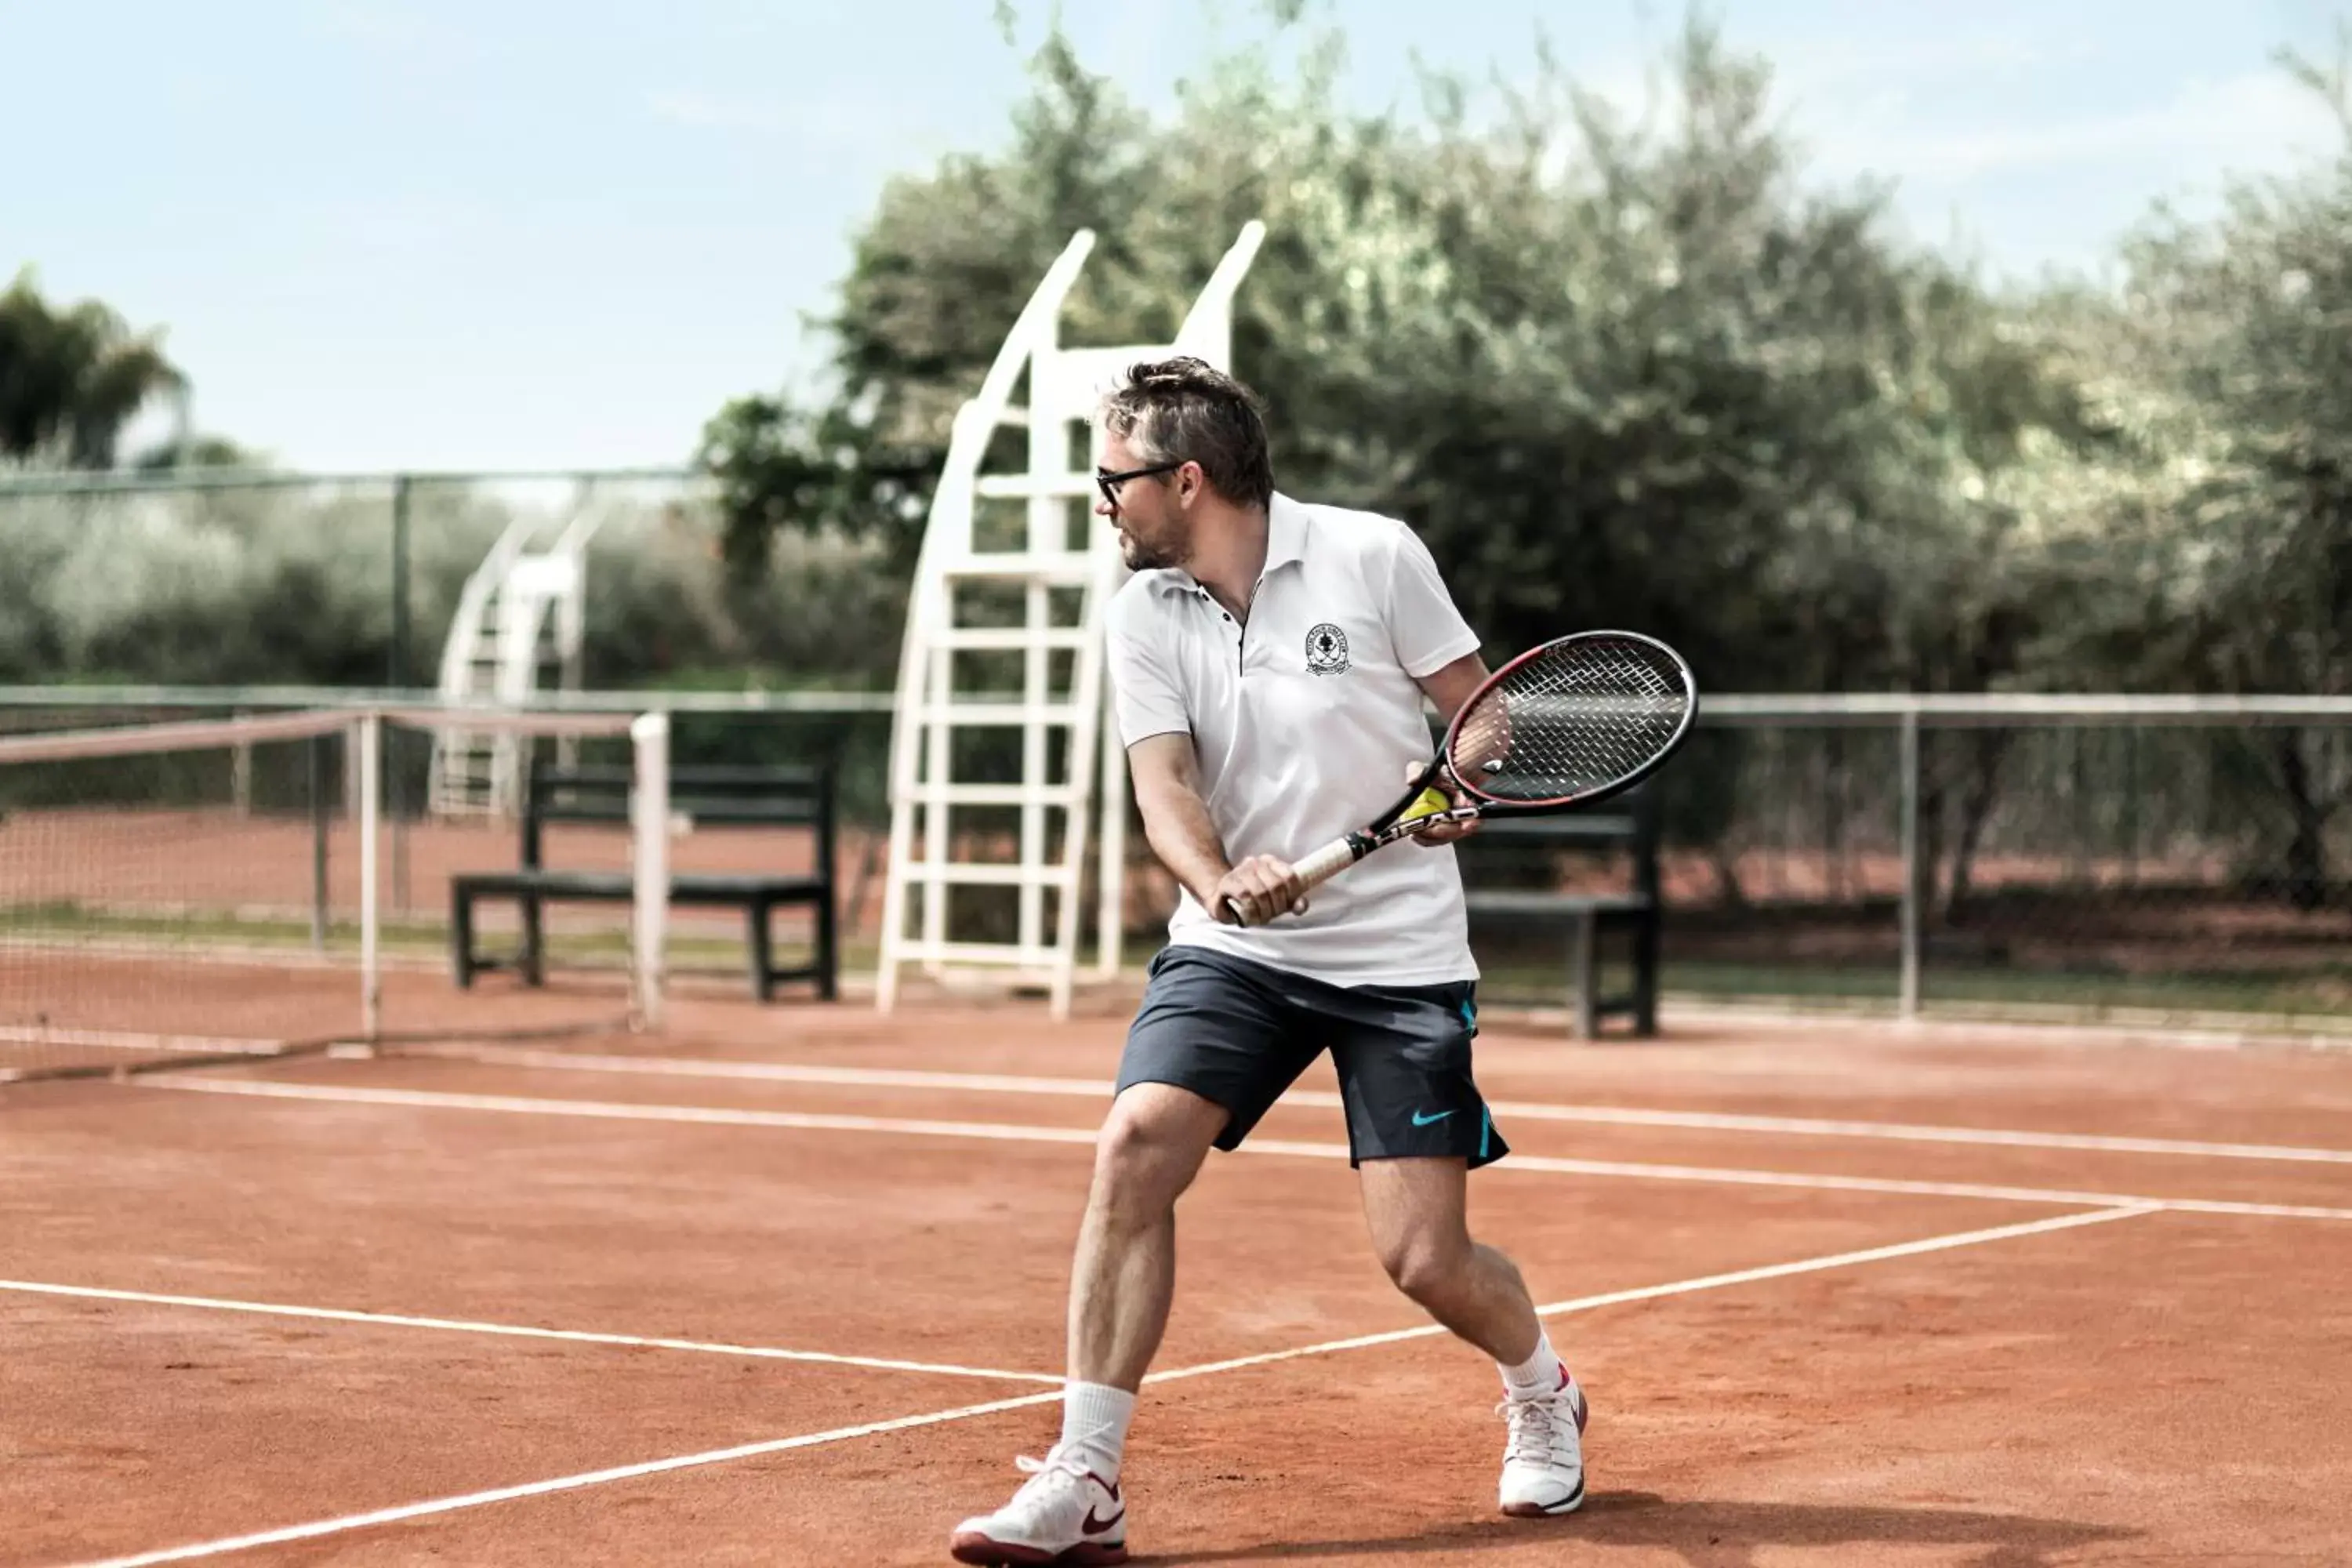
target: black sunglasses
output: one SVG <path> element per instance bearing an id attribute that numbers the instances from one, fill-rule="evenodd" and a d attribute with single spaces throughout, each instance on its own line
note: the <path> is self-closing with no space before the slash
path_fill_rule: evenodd
<path id="1" fill-rule="evenodd" d="M 1108 471 L 1097 468 L 1095 476 L 1097 484 L 1107 502 L 1115 508 L 1118 505 L 1118 489 L 1129 480 L 1172 472 L 1183 467 L 1188 458 L 1118 472 Z"/>

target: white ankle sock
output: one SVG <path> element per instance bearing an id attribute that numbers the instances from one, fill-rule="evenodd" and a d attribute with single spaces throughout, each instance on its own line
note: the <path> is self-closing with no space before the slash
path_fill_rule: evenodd
<path id="1" fill-rule="evenodd" d="M 1518 1366 L 1498 1365 L 1508 1396 L 1514 1399 L 1523 1400 L 1545 1397 L 1559 1393 L 1565 1385 L 1564 1368 L 1546 1332 L 1539 1331 L 1538 1342 L 1531 1356 Z"/>
<path id="2" fill-rule="evenodd" d="M 1077 1453 L 1087 1466 L 1108 1483 L 1116 1484 L 1122 1466 L 1124 1441 L 1136 1407 L 1137 1394 L 1110 1385 L 1072 1382 L 1066 1384 L 1064 1423 L 1059 1447 Z"/>

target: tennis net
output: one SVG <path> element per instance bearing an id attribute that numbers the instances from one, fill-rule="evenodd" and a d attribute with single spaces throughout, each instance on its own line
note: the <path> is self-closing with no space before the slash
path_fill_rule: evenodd
<path id="1" fill-rule="evenodd" d="M 636 784 L 627 822 L 614 825 L 598 855 L 634 873 L 635 901 L 580 916 L 568 934 L 579 961 L 538 987 L 510 980 L 457 990 L 446 959 L 450 879 L 469 871 L 513 868 L 514 831 L 497 817 L 443 818 L 401 808 L 427 793 L 402 766 L 426 748 L 386 742 L 450 725 L 453 714 L 422 710 L 306 712 L 0 738 L 0 1081 L 126 1071 L 403 1038 L 506 1037 L 659 1026 L 667 928 L 667 721 L 657 716 L 464 713 L 467 737 L 507 737 L 525 758 L 555 741 L 629 757 Z M 388 887 L 386 843 L 397 840 L 404 875 Z M 478 939 L 501 940 L 494 921 Z"/>

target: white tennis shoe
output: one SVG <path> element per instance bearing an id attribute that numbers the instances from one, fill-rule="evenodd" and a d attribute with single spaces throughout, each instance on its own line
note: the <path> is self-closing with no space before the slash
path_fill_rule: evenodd
<path id="1" fill-rule="evenodd" d="M 1004 1507 L 994 1513 L 967 1520 L 958 1526 L 951 1540 L 951 1556 L 960 1563 L 994 1568 L 1096 1568 L 1127 1562 L 1125 1507 L 1118 1483 L 1105 1481 L 1075 1455 L 1057 1447 L 1042 1461 L 1023 1456 L 1016 1463 L 1030 1477 Z"/>
<path id="2" fill-rule="evenodd" d="M 1508 1423 L 1508 1436 L 1499 1490 L 1500 1511 L 1513 1517 L 1549 1517 L 1575 1511 L 1585 1500 L 1585 1481 L 1580 1439 L 1589 1414 L 1584 1394 L 1563 1367 L 1560 1386 L 1554 1394 L 1535 1399 L 1506 1399 L 1497 1410 Z"/>

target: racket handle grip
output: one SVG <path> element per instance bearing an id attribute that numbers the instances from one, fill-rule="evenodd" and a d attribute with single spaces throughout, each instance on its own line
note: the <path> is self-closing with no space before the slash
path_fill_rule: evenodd
<path id="1" fill-rule="evenodd" d="M 1360 858 L 1373 847 L 1370 839 L 1354 835 L 1333 841 L 1293 865 L 1293 870 L 1309 889 L 1326 880 Z M 1249 925 L 1239 906 L 1230 899 L 1226 900 L 1219 917 L 1230 924 Z"/>
<path id="2" fill-rule="evenodd" d="M 1315 887 L 1352 864 L 1370 847 L 1369 842 L 1360 844 L 1357 835 L 1331 841 L 1294 864 L 1294 870 L 1307 887 Z"/>

